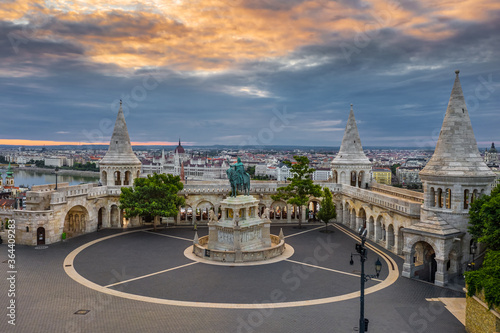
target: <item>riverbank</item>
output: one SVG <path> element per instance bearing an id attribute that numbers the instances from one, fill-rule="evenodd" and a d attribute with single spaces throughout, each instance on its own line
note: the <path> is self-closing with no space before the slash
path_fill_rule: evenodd
<path id="1" fill-rule="evenodd" d="M 67 169 L 60 169 L 58 173 L 60 175 L 79 176 L 94 177 L 98 177 L 100 176 L 100 172 L 90 171 L 75 170 Z M 34 171 L 42 173 L 50 174 L 54 174 L 54 169 L 47 168 L 31 167 L 19 167 L 15 169 L 30 171 Z"/>

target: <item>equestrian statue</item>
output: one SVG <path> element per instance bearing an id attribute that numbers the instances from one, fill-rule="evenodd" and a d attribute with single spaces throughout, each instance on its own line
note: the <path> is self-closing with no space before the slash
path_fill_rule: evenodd
<path id="1" fill-rule="evenodd" d="M 226 173 L 230 182 L 232 192 L 231 193 L 231 197 L 237 197 L 237 191 L 240 191 L 246 195 L 249 195 L 250 187 L 250 175 L 246 172 L 243 164 L 239 156 L 236 163 L 232 165 L 228 162 L 230 168 L 226 170 Z"/>

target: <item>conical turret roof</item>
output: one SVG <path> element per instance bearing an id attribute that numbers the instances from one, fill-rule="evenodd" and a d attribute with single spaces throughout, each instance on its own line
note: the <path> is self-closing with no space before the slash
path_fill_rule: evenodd
<path id="1" fill-rule="evenodd" d="M 120 105 L 115 124 L 108 151 L 100 162 L 100 165 L 141 165 L 140 161 L 134 153 L 131 146 L 129 135 L 122 108 L 122 104 L 120 100 Z"/>
<path id="2" fill-rule="evenodd" d="M 459 78 L 459 72 L 457 69 L 455 79 L 445 116 L 435 151 L 431 159 L 420 173 L 421 176 L 440 176 L 463 177 L 494 177 L 493 173 L 484 162 L 479 152 L 468 113 Z"/>
<path id="3" fill-rule="evenodd" d="M 6 177 L 9 178 L 13 178 L 13 172 L 12 170 L 10 161 L 9 160 L 9 165 L 6 173 Z"/>
<path id="4" fill-rule="evenodd" d="M 363 151 L 363 150 L 353 110 L 353 106 L 351 103 L 351 107 L 343 138 L 340 149 L 338 153 L 332 162 L 332 164 L 364 164 L 371 165 L 371 163 Z"/>

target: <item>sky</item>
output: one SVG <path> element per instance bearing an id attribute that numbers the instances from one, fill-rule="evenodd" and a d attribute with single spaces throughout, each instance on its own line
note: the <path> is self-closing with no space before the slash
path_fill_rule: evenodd
<path id="1" fill-rule="evenodd" d="M 433 149 L 439 133 L 455 76 L 454 70 L 460 69 L 460 79 L 479 148 L 489 147 L 494 140 L 500 144 L 500 2 L 496 0 L 439 1 L 435 0 L 367 0 L 310 1 L 236 0 L 108 1 L 0 0 L 0 109 L 1 119 L 0 144 L 40 145 L 109 143 L 121 98 L 131 140 L 135 144 L 175 145 L 180 137 L 184 145 L 256 145 L 339 146 L 352 103 L 363 146 L 400 146 Z"/>

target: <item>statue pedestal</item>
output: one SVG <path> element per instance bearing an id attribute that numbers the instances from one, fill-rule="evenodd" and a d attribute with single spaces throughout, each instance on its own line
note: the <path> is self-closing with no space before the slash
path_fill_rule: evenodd
<path id="1" fill-rule="evenodd" d="M 284 240 L 276 236 L 270 234 L 270 219 L 261 219 L 258 215 L 258 208 L 259 200 L 251 196 L 241 196 L 227 198 L 221 202 L 222 215 L 220 220 L 209 223 L 209 235 L 199 239 L 199 243 L 195 245 L 194 252 L 198 255 L 212 260 L 236 262 L 263 260 L 277 256 L 283 253 L 285 245 Z M 203 251 L 204 248 L 210 251 Z"/>

